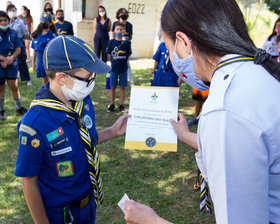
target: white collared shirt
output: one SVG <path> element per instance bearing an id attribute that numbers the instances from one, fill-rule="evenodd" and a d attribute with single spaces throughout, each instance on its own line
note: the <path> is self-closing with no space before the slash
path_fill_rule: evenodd
<path id="1" fill-rule="evenodd" d="M 199 151 L 196 155 L 197 162 L 202 174 L 208 182 L 218 224 L 257 224 L 280 223 L 280 100 L 280 83 L 274 78 L 260 65 L 256 65 L 251 61 L 249 62 L 238 62 L 222 67 L 215 72 L 212 79 L 208 98 L 203 107 L 200 118 L 198 130 L 198 139 Z M 237 56 L 235 55 L 225 55 L 221 61 Z"/>

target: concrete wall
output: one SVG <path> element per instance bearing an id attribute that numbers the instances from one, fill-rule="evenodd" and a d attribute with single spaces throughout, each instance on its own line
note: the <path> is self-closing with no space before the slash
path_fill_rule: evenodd
<path id="1" fill-rule="evenodd" d="M 97 15 L 97 9 L 98 5 L 103 5 L 107 10 L 107 14 L 110 19 L 113 22 L 117 20 L 115 17 L 118 9 L 122 7 L 126 8 L 129 12 L 129 17 L 128 21 L 133 24 L 133 28 L 132 51 L 133 51 L 132 58 L 149 58 L 153 56 L 153 54 L 159 43 L 157 36 L 156 37 L 159 24 L 160 16 L 163 7 L 167 1 L 167 0 L 124 0 L 87 0 L 86 4 L 86 19 L 79 22 L 77 27 L 78 31 L 78 36 L 93 44 L 92 42 L 94 34 L 92 28 L 93 26 L 92 21 Z"/>

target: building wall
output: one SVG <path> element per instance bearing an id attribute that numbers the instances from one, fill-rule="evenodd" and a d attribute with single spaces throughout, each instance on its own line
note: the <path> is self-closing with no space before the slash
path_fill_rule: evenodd
<path id="1" fill-rule="evenodd" d="M 82 17 L 82 0 L 61 0 L 61 6 L 65 13 L 65 19 L 72 22 L 75 35 L 83 39 L 93 45 L 93 39 L 94 35 L 93 28 L 93 20 L 97 15 L 97 6 L 102 5 L 107 9 L 107 13 L 112 22 L 116 21 L 116 11 L 120 8 L 125 7 L 129 12 L 129 17 L 128 21 L 133 24 L 133 30 L 132 49 L 133 51 L 132 58 L 148 58 L 152 57 L 154 52 L 158 45 L 157 31 L 158 29 L 161 11 L 167 0 L 113 0 L 86 0 L 86 11 L 84 20 Z M 15 4 L 19 11 L 22 5 L 26 5 L 31 11 L 34 21 L 34 28 L 36 28 L 40 21 L 40 16 L 43 11 L 43 7 L 46 0 L 30 0 L 26 1 L 18 0 L 11 0 Z M 55 12 L 58 7 L 58 0 L 50 0 L 53 6 Z M 5 10 L 5 4 L 2 4 L 0 9 Z"/>
<path id="2" fill-rule="evenodd" d="M 92 29 L 93 25 L 93 20 L 97 15 L 97 9 L 98 5 L 103 5 L 107 10 L 107 14 L 113 23 L 116 19 L 116 11 L 120 8 L 125 7 L 129 12 L 129 17 L 128 21 L 133 24 L 133 28 L 132 51 L 133 51 L 132 58 L 148 58 L 152 57 L 155 50 L 159 43 L 157 36 L 157 32 L 159 24 L 160 16 L 163 7 L 168 0 L 152 0 L 154 1 L 146 0 L 86 0 L 86 19 L 78 23 L 77 30 L 78 28 L 78 36 L 93 44 L 93 39 L 94 33 Z"/>

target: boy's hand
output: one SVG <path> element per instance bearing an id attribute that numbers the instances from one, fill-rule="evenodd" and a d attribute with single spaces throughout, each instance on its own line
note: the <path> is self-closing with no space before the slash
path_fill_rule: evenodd
<path id="1" fill-rule="evenodd" d="M 117 137 L 123 135 L 126 131 L 127 121 L 130 116 L 131 118 L 131 115 L 127 114 L 125 114 L 118 118 L 118 120 L 112 125 L 112 129 L 113 131 L 115 136 Z"/>

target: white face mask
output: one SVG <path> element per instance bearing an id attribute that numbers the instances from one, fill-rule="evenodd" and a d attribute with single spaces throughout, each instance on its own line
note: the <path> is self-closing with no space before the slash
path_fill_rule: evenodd
<path id="1" fill-rule="evenodd" d="M 101 12 L 99 12 L 99 14 L 101 17 L 105 16 L 105 11 Z"/>
<path id="2" fill-rule="evenodd" d="M 74 81 L 70 76 L 69 76 L 74 82 L 74 85 L 72 89 L 67 88 L 64 84 L 62 87 L 62 91 L 66 99 L 67 100 L 80 101 L 82 100 L 90 94 L 93 90 L 95 85 L 95 81 L 92 82 L 90 86 L 87 87 L 87 82 L 75 79 Z"/>
<path id="3" fill-rule="evenodd" d="M 8 14 L 9 17 L 12 18 L 16 18 L 17 16 L 17 12 L 15 11 L 9 11 Z"/>
<path id="4" fill-rule="evenodd" d="M 25 11 L 24 10 L 20 10 L 20 13 L 21 15 L 24 14 Z"/>

